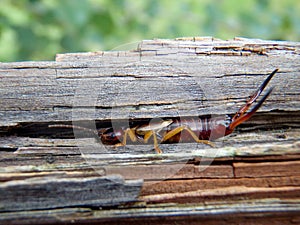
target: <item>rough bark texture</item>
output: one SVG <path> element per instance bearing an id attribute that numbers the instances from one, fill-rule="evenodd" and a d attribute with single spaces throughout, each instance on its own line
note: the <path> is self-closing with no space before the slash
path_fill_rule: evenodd
<path id="1" fill-rule="evenodd" d="M 251 224 L 256 223 L 291 224 L 300 223 L 300 96 L 300 43 L 257 40 L 237 38 L 227 41 L 210 38 L 181 38 L 174 40 L 162 40 L 142 41 L 135 50 L 126 51 L 60 54 L 52 62 L 28 62 L 0 63 L 0 193 L 5 193 L 0 196 L 0 223 L 30 224 L 69 223 L 94 223 L 126 224 L 130 222 L 137 224 L 152 224 L 159 221 L 168 224 L 197 224 L 204 221 L 208 224 Z M 244 104 L 246 99 L 276 67 L 280 70 L 273 78 L 268 86 L 275 87 L 268 99 L 252 118 L 239 126 L 232 135 L 216 140 L 216 148 L 194 143 L 165 144 L 160 146 L 164 153 L 159 155 L 154 152 L 151 144 L 130 145 L 116 149 L 103 145 L 88 132 L 62 128 L 48 128 L 54 124 L 73 124 L 91 128 L 111 126 L 115 128 L 128 125 L 129 121 L 137 123 L 154 119 L 173 117 L 189 117 L 227 114 L 232 115 Z"/>

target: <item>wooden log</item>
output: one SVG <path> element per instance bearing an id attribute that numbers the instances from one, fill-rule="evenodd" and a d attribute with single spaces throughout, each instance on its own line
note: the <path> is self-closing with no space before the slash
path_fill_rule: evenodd
<path id="1" fill-rule="evenodd" d="M 204 39 L 204 41 L 190 41 L 168 40 L 146 41 L 141 43 L 138 50 L 124 55 L 100 53 L 90 54 L 73 54 L 59 55 L 56 62 L 37 62 L 1 63 L 0 73 L 1 115 L 6 120 L 1 120 L 2 125 L 16 124 L 22 122 L 37 122 L 82 120 L 90 119 L 94 120 L 140 118 L 153 118 L 171 116 L 187 116 L 204 115 L 224 113 L 234 113 L 244 102 L 246 97 L 252 93 L 270 72 L 277 68 L 281 69 L 269 86 L 277 87 L 261 110 L 263 112 L 274 110 L 285 110 L 298 111 L 293 107 L 299 103 L 298 88 L 299 81 L 298 66 L 299 44 L 288 42 L 276 42 L 245 40 L 217 41 Z M 252 54 L 248 56 L 231 56 L 232 52 L 240 54 L 246 51 Z M 261 48 L 265 54 L 259 54 L 250 50 L 255 48 Z M 144 52 L 149 52 L 151 48 L 152 54 L 144 56 Z"/>
<path id="2" fill-rule="evenodd" d="M 2 184 L 0 186 L 1 193 L 5 193 L 0 196 L 0 211 L 18 211 L 55 208 L 84 206 L 97 207 L 115 206 L 133 201 L 135 201 L 140 191 L 141 183 L 143 182 L 127 182 L 125 183 L 122 177 L 115 176 L 101 177 L 77 178 L 70 178 L 54 176 L 55 177 L 30 178 L 19 181 L 9 181 Z"/>
<path id="3" fill-rule="evenodd" d="M 134 208 L 127 210 L 122 209 L 108 210 L 94 210 L 86 208 L 69 208 L 52 210 L 30 211 L 25 214 L 23 212 L 9 213 L 2 213 L 0 220 L 5 224 L 14 221 L 14 224 L 22 224 L 71 223 L 84 224 L 88 223 L 115 224 L 151 224 L 155 223 L 174 224 L 174 222 L 181 224 L 198 224 L 202 222 L 206 224 L 232 224 L 236 223 L 247 224 L 264 224 L 268 223 L 281 224 L 296 224 L 300 222 L 299 213 L 299 204 L 291 200 L 287 201 L 283 201 L 276 199 L 256 201 L 237 201 L 230 204 L 222 204 L 218 203 L 193 205 L 186 207 L 183 205 L 173 206 L 175 205 L 160 205 L 156 207 L 140 208 Z"/>
<path id="4" fill-rule="evenodd" d="M 77 222 L 81 223 L 96 222 L 122 224 L 130 222 L 142 224 L 164 220 L 167 225 L 173 222 L 199 224 L 199 222 L 229 224 L 234 222 L 248 224 L 272 222 L 290 224 L 299 222 L 299 199 L 300 176 L 298 172 L 300 160 L 300 131 L 299 64 L 300 42 L 269 41 L 238 38 L 227 41 L 210 38 L 181 38 L 173 40 L 143 40 L 134 50 L 128 51 L 58 54 L 55 62 L 28 62 L 0 63 L 0 190 L 8 194 L 0 196 L 1 204 L 0 223 L 25 223 L 36 224 Z M 75 124 L 90 128 L 112 126 L 116 128 L 129 124 L 172 117 L 216 116 L 226 114 L 232 115 L 244 104 L 247 98 L 276 67 L 280 71 L 274 76 L 269 85 L 275 87 L 268 99 L 252 118 L 238 127 L 234 133 L 215 142 L 216 148 L 192 143 L 160 144 L 163 154 L 156 154 L 151 144 L 136 144 L 116 149 L 102 144 L 89 133 L 68 129 L 47 127 L 54 124 Z M 124 181 L 117 187 L 107 181 L 106 176 L 118 178 Z M 37 186 L 44 190 L 56 190 L 57 199 L 47 192 L 38 192 Z M 137 195 L 140 179 L 144 180 L 141 192 Z M 126 183 L 137 183 L 134 189 L 128 188 Z M 76 199 L 72 193 L 80 193 L 84 198 Z M 100 194 L 98 199 L 93 197 L 96 192 Z M 75 192 L 67 192 L 69 188 Z"/>

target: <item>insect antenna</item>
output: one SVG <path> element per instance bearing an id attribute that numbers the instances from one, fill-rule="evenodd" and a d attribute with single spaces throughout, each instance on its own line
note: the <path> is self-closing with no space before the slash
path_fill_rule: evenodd
<path id="1" fill-rule="evenodd" d="M 99 132 L 95 130 L 88 128 L 74 125 L 60 124 L 55 124 L 53 125 L 48 125 L 49 128 L 65 128 L 69 129 L 68 128 L 81 130 L 93 133 L 94 135 L 99 136 Z"/>

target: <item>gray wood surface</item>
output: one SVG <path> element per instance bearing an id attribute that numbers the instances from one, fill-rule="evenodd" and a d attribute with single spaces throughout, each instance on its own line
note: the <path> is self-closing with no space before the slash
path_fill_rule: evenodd
<path id="1" fill-rule="evenodd" d="M 108 210 L 92 210 L 88 208 L 69 208 L 52 210 L 34 211 L 28 212 L 25 216 L 23 212 L 9 213 L 2 213 L 0 220 L 3 224 L 10 223 L 13 219 L 15 224 L 41 224 L 49 223 L 53 224 L 70 223 L 85 224 L 89 223 L 114 224 L 157 224 L 161 223 L 168 224 L 191 224 L 196 225 L 202 222 L 209 225 L 218 224 L 264 224 L 271 223 L 294 224 L 299 221 L 299 203 L 296 203 L 291 200 L 287 201 L 282 201 L 278 199 L 274 199 L 269 201 L 236 201 L 235 203 L 227 204 L 213 203 L 209 205 L 205 204 L 193 205 L 189 207 L 170 205 L 171 206 L 163 205 L 159 207 L 153 207 L 145 208 L 141 205 L 129 210 L 120 209 Z"/>
<path id="2" fill-rule="evenodd" d="M 5 194 L 0 195 L 0 211 L 18 211 L 42 209 L 60 208 L 67 207 L 78 207 L 82 206 L 89 207 L 108 207 L 117 206 L 123 203 L 128 203 L 136 200 L 141 189 L 142 181 L 126 182 L 119 176 L 70 178 L 62 176 L 48 176 L 50 177 L 35 178 L 31 178 L 6 182 L 0 184 L 0 192 Z"/>
<path id="3" fill-rule="evenodd" d="M 31 122 L 68 121 L 86 119 L 96 120 L 111 119 L 146 118 L 153 118 L 171 116 L 189 116 L 213 114 L 233 113 L 244 103 L 245 99 L 257 88 L 267 75 L 276 68 L 281 69 L 269 85 L 276 87 L 269 99 L 260 111 L 280 110 L 297 111 L 299 107 L 299 43 L 258 41 L 252 40 L 213 41 L 209 39 L 197 42 L 186 40 L 168 40 L 146 41 L 140 43 L 138 50 L 123 52 L 106 52 L 58 55 L 55 62 L 36 62 L 0 63 L 0 86 L 1 104 L 0 116 L 2 125 L 8 125 L 23 122 Z"/>
<path id="4" fill-rule="evenodd" d="M 200 220 L 210 224 L 221 222 L 231 224 L 237 220 L 244 224 L 272 222 L 282 224 L 299 223 L 300 188 L 300 62 L 300 42 L 269 41 L 237 38 L 227 41 L 206 37 L 169 40 L 146 40 L 139 43 L 136 49 L 125 51 L 108 51 L 102 52 L 58 54 L 55 61 L 43 62 L 22 62 L 0 63 L 0 193 L 6 192 L 0 198 L 0 223 L 30 224 L 76 222 L 113 222 L 117 224 L 156 222 L 163 217 L 167 225 L 174 220 L 179 223 L 198 224 Z M 247 98 L 276 67 L 279 71 L 267 87 L 275 87 L 268 99 L 252 118 L 238 127 L 233 134 L 215 141 L 216 148 L 194 143 L 160 144 L 163 154 L 156 154 L 151 143 L 147 144 L 128 145 L 117 149 L 111 146 L 105 146 L 88 133 L 69 129 L 47 127 L 54 124 L 76 124 L 91 128 L 106 126 L 112 119 L 114 128 L 128 123 L 129 119 L 138 120 L 176 117 L 233 114 L 244 104 Z M 122 181 L 116 185 L 108 180 L 106 176 Z"/>

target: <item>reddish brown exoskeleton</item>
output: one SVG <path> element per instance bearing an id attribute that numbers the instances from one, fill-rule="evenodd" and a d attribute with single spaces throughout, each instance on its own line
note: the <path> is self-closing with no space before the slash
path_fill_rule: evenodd
<path id="1" fill-rule="evenodd" d="M 112 127 L 101 129 L 97 131 L 81 127 L 70 125 L 51 125 L 48 127 L 55 127 L 79 129 L 90 131 L 99 136 L 103 144 L 119 146 L 125 146 L 128 142 L 126 141 L 135 142 L 141 141 L 148 144 L 149 139 L 152 138 L 155 151 L 158 153 L 163 153 L 159 147 L 159 143 L 168 143 L 189 142 L 193 141 L 194 142 L 206 144 L 211 146 L 215 145 L 210 141 L 230 134 L 240 124 L 247 120 L 257 111 L 273 90 L 271 87 L 257 104 L 248 112 L 247 111 L 251 106 L 255 102 L 274 75 L 279 69 L 275 69 L 264 81 L 256 91 L 250 96 L 245 105 L 238 110 L 236 114 L 232 117 L 228 115 L 220 117 L 211 117 L 181 118 L 175 118 L 165 119 L 158 122 L 150 123 L 144 123 L 138 124 L 132 127 L 113 129 Z"/>

